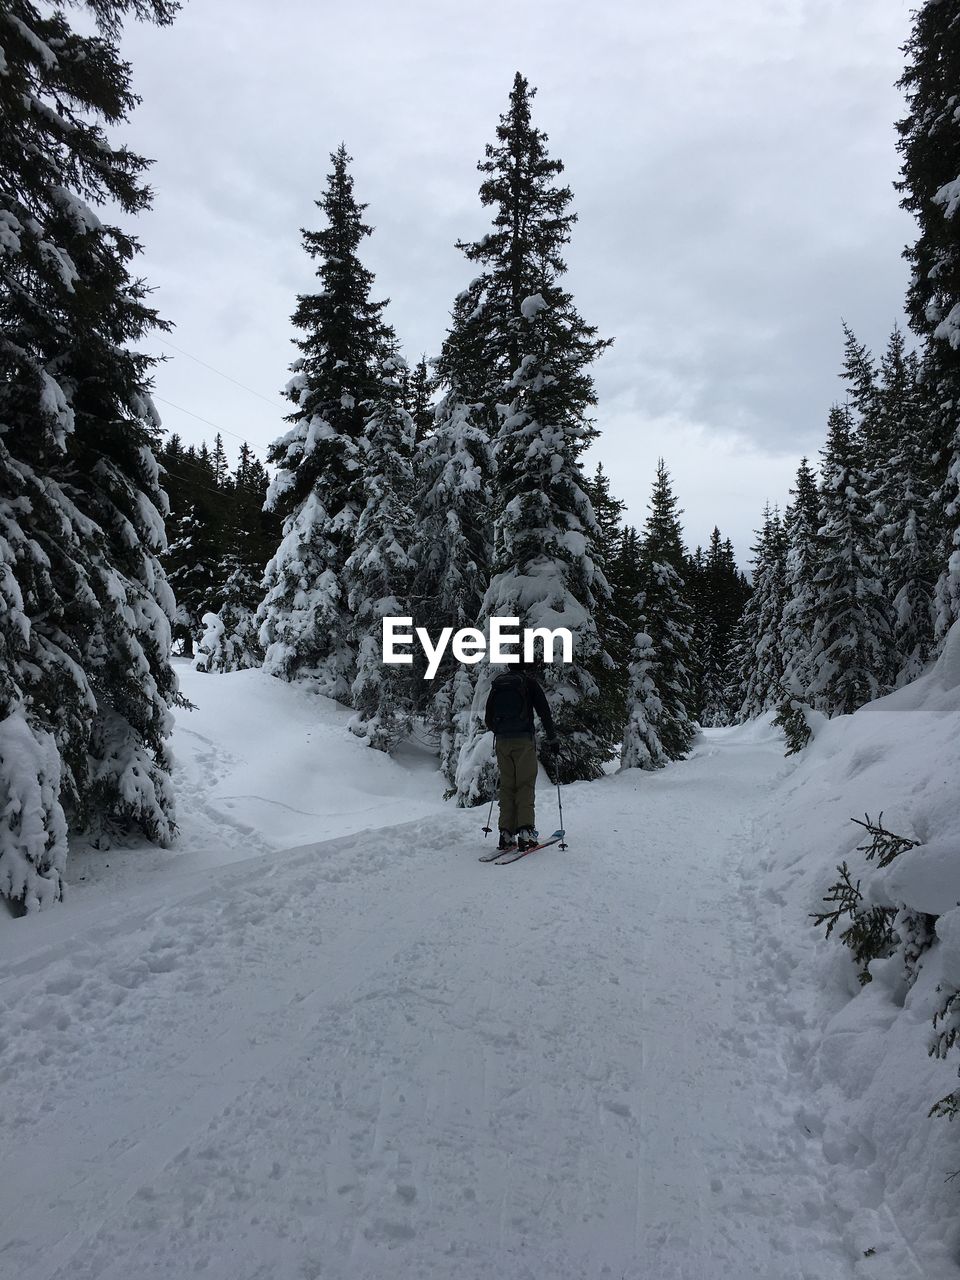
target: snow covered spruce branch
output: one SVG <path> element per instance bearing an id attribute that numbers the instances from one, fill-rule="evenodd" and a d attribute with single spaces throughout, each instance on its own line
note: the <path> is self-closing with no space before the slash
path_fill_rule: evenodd
<path id="1" fill-rule="evenodd" d="M 943 1060 L 955 1044 L 960 1034 L 960 991 L 950 985 L 941 1004 L 936 1011 L 933 1018 L 934 1033 L 931 1037 L 928 1050 L 930 1056 Z M 960 1112 L 960 1088 L 943 1097 L 930 1108 L 929 1115 L 944 1116 L 951 1120 Z"/>
<path id="2" fill-rule="evenodd" d="M 862 985 L 871 980 L 868 966 L 871 960 L 890 955 L 897 941 L 890 925 L 895 912 L 891 909 L 877 906 L 864 908 L 859 879 L 853 884 L 848 864 L 844 861 L 837 867 L 839 878 L 829 889 L 823 900 L 826 904 L 833 904 L 833 910 L 810 914 L 816 926 L 826 924 L 826 938 L 830 937 L 845 916 L 852 922 L 840 934 L 840 941 L 851 950 L 858 968 L 858 976 Z"/>
<path id="3" fill-rule="evenodd" d="M 867 862 L 876 858 L 879 867 L 883 868 L 887 866 L 903 851 L 919 846 L 921 842 L 907 837 L 897 835 L 882 827 L 882 810 L 875 824 L 866 813 L 865 820 L 851 819 L 854 823 L 863 827 L 872 838 L 869 844 L 858 846 L 858 852 L 864 852 Z"/>
<path id="4" fill-rule="evenodd" d="M 895 905 L 873 902 L 866 905 L 859 878 L 854 884 L 848 863 L 844 860 L 837 868 L 839 879 L 830 886 L 822 901 L 832 909 L 810 913 L 816 928 L 826 924 L 825 938 L 829 938 L 845 918 L 850 922 L 839 935 L 840 941 L 852 951 L 861 986 L 872 981 L 871 961 L 889 958 L 900 951 L 904 961 L 903 979 L 908 989 L 915 980 L 919 958 L 932 942 L 934 918 L 903 904 Z M 882 826 L 882 812 L 875 823 L 866 813 L 864 820 L 850 819 L 871 835 L 871 842 L 857 847 L 868 862 L 876 860 L 878 868 L 886 868 L 904 851 L 920 846 L 920 841 L 893 833 Z"/>

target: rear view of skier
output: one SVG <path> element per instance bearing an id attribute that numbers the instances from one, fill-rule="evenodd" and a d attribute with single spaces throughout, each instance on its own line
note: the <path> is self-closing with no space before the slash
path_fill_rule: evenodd
<path id="1" fill-rule="evenodd" d="M 537 843 L 538 835 L 535 826 L 534 798 L 538 767 L 533 712 L 537 712 L 547 736 L 547 748 L 555 752 L 558 742 L 551 712 L 543 689 L 532 673 L 532 664 L 521 662 L 494 679 L 485 709 L 485 726 L 494 733 L 500 778 L 499 795 L 499 848 L 503 850 L 526 849 Z"/>

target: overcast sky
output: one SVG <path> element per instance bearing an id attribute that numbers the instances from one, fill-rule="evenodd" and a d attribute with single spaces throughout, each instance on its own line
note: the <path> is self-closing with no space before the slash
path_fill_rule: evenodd
<path id="1" fill-rule="evenodd" d="M 705 542 L 716 522 L 744 562 L 764 501 L 784 503 L 801 454 L 817 455 L 830 405 L 840 393 L 841 317 L 877 350 L 901 316 L 907 273 L 900 254 L 914 227 L 898 206 L 895 120 L 904 112 L 897 81 L 910 19 L 910 0 L 547 0 L 348 0 L 188 0 L 172 28 L 131 24 L 122 41 L 142 102 L 121 136 L 153 160 L 154 209 L 137 221 L 145 251 L 138 269 L 155 288 L 154 304 L 177 327 L 163 353 L 173 357 L 157 374 L 156 391 L 165 426 L 196 442 L 222 428 L 232 456 L 242 436 L 262 455 L 281 427 L 296 295 L 315 287 L 298 228 L 316 226 L 331 151 L 343 140 L 353 156 L 356 191 L 376 232 L 362 247 L 409 360 L 438 351 L 454 296 L 474 274 L 454 246 L 487 228 L 476 169 L 518 69 L 538 88 L 533 114 L 564 166 L 580 219 L 568 255 L 568 282 L 582 315 L 616 342 L 595 367 L 601 435 L 588 460 L 602 460 L 634 523 L 643 522 L 658 454 L 672 471 L 691 547 Z M 197 363 L 198 359 L 244 384 L 260 397 Z"/>

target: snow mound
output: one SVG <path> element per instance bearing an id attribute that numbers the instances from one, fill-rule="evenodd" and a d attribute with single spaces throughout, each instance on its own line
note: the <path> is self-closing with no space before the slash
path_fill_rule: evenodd
<path id="1" fill-rule="evenodd" d="M 957 1165 L 955 1126 L 928 1114 L 932 1105 L 956 1089 L 960 1053 L 948 1051 L 945 1061 L 929 1056 L 934 1014 L 960 980 L 960 625 L 954 627 L 938 662 L 920 680 L 857 711 L 822 724 L 808 748 L 791 760 L 756 826 L 747 878 L 755 886 L 760 928 L 767 927 L 769 1017 L 794 1024 L 792 1066 L 815 1091 L 816 1128 L 832 1169 L 824 1195 L 850 1209 L 852 1230 L 861 1214 L 863 1247 L 881 1251 L 882 1225 L 857 1205 L 880 1205 L 896 1230 L 889 1256 L 905 1259 L 903 1275 L 955 1275 L 960 1234 L 956 1225 L 956 1189 L 946 1180 Z M 934 943 L 920 955 L 915 983 L 905 950 L 869 964 L 870 981 L 861 988 L 851 951 L 837 940 L 852 920 L 844 915 L 827 941 L 810 914 L 829 909 L 823 900 L 845 861 L 865 903 L 895 910 L 894 929 L 916 928 Z M 870 836 L 850 820 L 883 814 L 883 828 L 919 842 L 882 868 L 864 855 Z M 777 975 L 790 975 L 789 994 Z M 934 935 L 926 917 L 938 917 Z"/>
<path id="2" fill-rule="evenodd" d="M 714 740 L 745 745 L 753 745 L 782 740 L 782 732 L 772 724 L 776 712 L 772 710 L 761 717 L 738 725 L 721 728 L 702 729 L 703 737 L 708 740 Z"/>
<path id="3" fill-rule="evenodd" d="M 393 757 L 372 749 L 346 730 L 351 712 L 301 684 L 293 685 L 256 669 L 210 674 L 195 670 L 187 659 L 177 661 L 181 689 L 193 708 L 177 710 L 173 741 L 174 775 L 178 804 L 179 837 L 172 851 L 144 845 L 111 851 L 109 856 L 82 846 L 72 849 L 66 868 L 73 898 L 92 889 L 135 887 L 149 873 L 169 875 L 172 861 L 187 873 L 370 829 L 411 821 L 445 810 L 435 756 L 413 744 L 403 748 Z"/>

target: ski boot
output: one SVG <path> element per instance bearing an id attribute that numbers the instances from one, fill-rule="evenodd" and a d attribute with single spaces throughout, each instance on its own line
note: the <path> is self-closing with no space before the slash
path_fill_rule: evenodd
<path id="1" fill-rule="evenodd" d="M 516 837 L 516 845 L 518 849 L 522 851 L 532 847 L 538 843 L 539 836 L 537 830 L 531 826 L 519 828 Z"/>
<path id="2" fill-rule="evenodd" d="M 517 847 L 517 840 L 512 832 L 501 830 L 499 838 L 498 848 L 500 852 L 509 852 L 514 851 Z"/>

